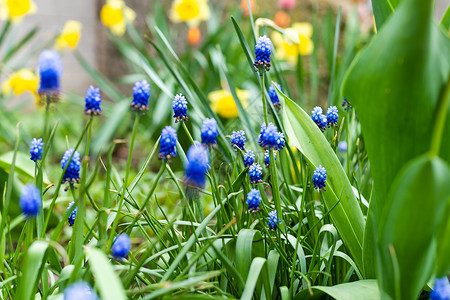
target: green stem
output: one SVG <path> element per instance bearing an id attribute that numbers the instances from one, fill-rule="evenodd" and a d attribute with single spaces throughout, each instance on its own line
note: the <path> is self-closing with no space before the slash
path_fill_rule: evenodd
<path id="1" fill-rule="evenodd" d="M 435 156 L 439 155 L 442 138 L 447 116 L 448 110 L 447 108 L 449 103 L 450 93 L 450 76 L 448 77 L 443 95 L 439 102 L 437 106 L 437 113 L 435 125 L 432 135 L 430 153 L 430 155 Z"/>
<path id="2" fill-rule="evenodd" d="M 131 166 L 132 153 L 134 146 L 135 138 L 138 125 L 140 117 L 138 113 L 136 116 L 132 131 L 132 132 L 129 151 L 128 155 L 127 166 L 124 180 L 122 192 L 119 201 L 117 210 L 117 214 L 114 220 L 110 233 L 107 246 L 107 251 L 109 251 L 113 241 L 115 231 L 116 231 L 120 217 L 119 214 L 122 208 L 124 200 L 127 187 L 128 179 Z"/>
<path id="3" fill-rule="evenodd" d="M 274 150 L 270 148 L 269 156 L 270 154 L 270 175 L 272 183 L 272 190 L 273 198 L 275 205 L 277 213 L 277 216 L 278 220 L 284 220 L 283 219 L 283 217 L 281 205 L 281 200 L 279 190 L 278 180 L 276 166 L 276 162 L 274 158 Z M 279 227 L 284 234 L 284 222 L 282 221 L 282 223 Z"/>
<path id="4" fill-rule="evenodd" d="M 266 127 L 268 124 L 268 117 L 267 106 L 265 96 L 265 89 L 264 78 L 264 74 L 260 76 L 261 80 L 260 79 L 261 84 L 262 102 L 264 114 L 264 119 Z"/>
<path id="5" fill-rule="evenodd" d="M 182 123 L 182 127 L 183 127 L 192 145 L 194 145 L 194 140 L 191 135 L 190 132 L 187 127 L 184 121 L 180 122 Z"/>

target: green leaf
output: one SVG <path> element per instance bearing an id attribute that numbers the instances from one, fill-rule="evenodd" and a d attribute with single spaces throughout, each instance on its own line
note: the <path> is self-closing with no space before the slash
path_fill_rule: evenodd
<path id="1" fill-rule="evenodd" d="M 270 290 L 269 276 L 267 264 L 267 260 L 260 257 L 256 257 L 252 262 L 249 269 L 249 273 L 241 299 L 247 300 L 252 300 L 258 280 L 261 280 L 264 287 L 264 290 L 266 294 L 268 299 L 271 299 L 272 297 Z"/>
<path id="2" fill-rule="evenodd" d="M 439 278 L 447 275 L 450 269 L 450 255 L 448 255 L 450 252 L 450 199 L 448 200 L 446 210 L 444 214 L 443 221 L 440 228 L 438 235 L 437 255 L 436 264 L 437 268 L 436 269 L 436 277 Z"/>
<path id="3" fill-rule="evenodd" d="M 15 171 L 20 174 L 29 178 L 35 178 L 35 163 L 30 159 L 29 155 L 22 152 L 17 152 L 15 164 Z M 9 170 L 11 168 L 11 164 L 13 159 L 14 151 L 10 151 L 0 156 L 0 168 L 5 170 Z M 50 181 L 44 172 L 43 181 L 46 185 L 50 185 Z"/>
<path id="4" fill-rule="evenodd" d="M 390 1 L 391 0 L 372 0 L 372 7 L 377 29 L 379 31 L 383 25 L 394 11 L 393 7 Z"/>
<path id="5" fill-rule="evenodd" d="M 309 291 L 306 289 L 297 294 L 294 298 L 294 300 L 304 300 L 325 299 L 348 300 L 358 300 L 362 299 L 367 300 L 380 300 L 380 295 L 378 287 L 376 280 L 362 280 L 357 282 L 346 283 L 328 287 L 326 286 L 316 286 L 312 287 L 313 295 L 310 295 Z"/>
<path id="6" fill-rule="evenodd" d="M 249 268 L 248 267 L 255 256 L 264 256 L 264 252 L 261 235 L 259 231 L 251 229 L 240 229 L 237 239 L 236 246 L 236 266 L 241 275 L 244 280 L 246 280 L 249 272 Z"/>
<path id="7" fill-rule="evenodd" d="M 356 199 L 349 181 L 336 155 L 323 134 L 307 113 L 285 95 L 278 90 L 278 93 L 283 96 L 284 100 L 283 108 L 283 124 L 288 137 L 292 142 L 312 164 L 315 168 L 321 165 L 327 170 L 327 184 L 326 191 L 322 191 L 324 198 L 326 207 L 329 209 L 335 206 L 330 214 L 336 227 L 346 246 L 350 252 L 359 269 L 363 271 L 362 264 L 362 255 L 363 233 L 365 224 L 361 210 Z"/>
<path id="8" fill-rule="evenodd" d="M 392 186 L 389 195 L 388 202 L 385 206 L 378 233 L 379 246 L 378 251 L 379 256 L 378 267 L 379 280 L 382 290 L 393 299 L 417 299 L 422 289 L 426 284 L 432 273 L 434 265 L 436 250 L 436 241 L 435 236 L 442 219 L 450 194 L 450 167 L 440 158 L 424 155 L 410 162 L 399 174 Z"/>
<path id="9" fill-rule="evenodd" d="M 446 10 L 441 20 L 440 25 L 444 27 L 444 29 L 448 32 L 450 29 L 450 5 L 449 5 Z"/>
<path id="10" fill-rule="evenodd" d="M 374 196 L 371 202 L 367 222 L 366 235 L 364 239 L 365 269 L 373 271 L 373 256 L 365 253 L 373 251 L 376 232 L 376 226 L 386 202 L 389 189 L 399 171 L 407 162 L 430 149 L 431 133 L 434 128 L 434 122 L 440 97 L 450 71 L 450 41 L 432 21 L 432 1 L 412 0 L 405 0 L 400 3 L 396 12 L 383 27 L 364 51 L 355 60 L 350 68 L 343 86 L 343 96 L 347 98 L 357 111 L 370 161 L 370 165 L 374 183 Z M 450 139 L 443 139 L 442 143 L 441 156 L 450 162 Z M 450 122 L 446 123 L 444 137 L 450 133 Z M 366 277 L 373 275 L 366 272 Z"/>
<path id="11" fill-rule="evenodd" d="M 100 292 L 102 299 L 118 299 L 116 300 L 126 299 L 126 295 L 121 282 L 117 275 L 114 271 L 112 266 L 104 252 L 96 248 L 86 247 L 85 252 L 89 262 L 90 267 L 94 276 L 96 280 L 97 286 Z"/>
<path id="12" fill-rule="evenodd" d="M 42 267 L 45 262 L 46 253 L 49 245 L 48 242 L 42 241 L 34 241 L 29 248 L 26 254 L 25 260 L 23 264 L 24 268 L 17 290 L 16 299 L 21 300 L 25 300 L 34 299 L 37 291 L 37 282 L 40 275 L 42 271 Z"/>

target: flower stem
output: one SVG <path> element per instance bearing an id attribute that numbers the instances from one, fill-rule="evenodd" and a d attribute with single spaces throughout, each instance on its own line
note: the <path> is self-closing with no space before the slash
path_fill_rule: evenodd
<path id="1" fill-rule="evenodd" d="M 193 145 L 194 145 L 194 141 L 190 133 L 190 132 L 187 127 L 184 121 L 180 122 L 182 123 L 182 127 L 183 127 L 189 139 L 192 144 Z"/>
<path id="2" fill-rule="evenodd" d="M 265 89 L 264 78 L 264 74 L 260 76 L 261 80 L 260 79 L 261 84 L 262 102 L 264 114 L 264 119 L 266 127 L 268 124 L 268 117 L 267 106 L 265 96 Z"/>
<path id="3" fill-rule="evenodd" d="M 277 213 L 277 218 L 283 222 L 281 223 L 279 227 L 284 234 L 284 227 L 282 211 L 281 204 L 281 200 L 279 190 L 278 180 L 276 167 L 276 163 L 274 155 L 274 150 L 270 148 L 269 156 L 270 154 L 270 173 L 272 185 L 272 190 L 273 198 L 275 205 Z"/>

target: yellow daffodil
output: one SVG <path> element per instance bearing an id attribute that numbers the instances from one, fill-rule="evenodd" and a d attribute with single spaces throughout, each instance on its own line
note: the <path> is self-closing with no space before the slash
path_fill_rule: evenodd
<path id="1" fill-rule="evenodd" d="M 2 85 L 2 92 L 7 95 L 12 93 L 16 96 L 21 94 L 27 92 L 27 91 L 31 93 L 37 98 L 39 98 L 37 94 L 38 84 L 38 79 L 37 75 L 28 69 L 22 69 L 17 71 L 10 75 L 7 79 Z"/>
<path id="2" fill-rule="evenodd" d="M 37 10 L 35 3 L 31 0 L 0 0 L 0 18 L 4 20 L 8 20 L 13 23 L 20 22 L 24 16 L 30 14 L 34 14 Z"/>
<path id="3" fill-rule="evenodd" d="M 281 33 L 274 31 L 271 36 L 273 44 L 275 45 L 276 51 L 279 59 L 285 60 L 296 65 L 297 61 L 298 55 L 309 55 L 313 52 L 314 48 L 313 42 L 311 38 L 313 33 L 313 26 L 309 23 L 294 23 L 291 27 L 287 29 L 288 34 L 283 36 Z M 292 37 L 294 31 L 298 36 L 299 43 L 294 43 Z"/>
<path id="4" fill-rule="evenodd" d="M 80 22 L 71 20 L 66 22 L 63 29 L 61 33 L 56 40 L 56 47 L 60 50 L 66 48 L 75 49 L 77 46 L 80 39 L 81 35 L 82 24 Z"/>
<path id="5" fill-rule="evenodd" d="M 183 22 L 187 22 L 189 26 L 197 27 L 201 21 L 205 21 L 209 19 L 210 15 L 210 12 L 208 4 L 208 0 L 174 0 L 170 12 L 170 18 L 172 22 L 177 23 Z"/>
<path id="6" fill-rule="evenodd" d="M 237 117 L 239 114 L 235 103 L 231 93 L 225 90 L 217 90 L 219 91 L 214 91 L 208 94 L 208 97 L 211 102 L 211 106 L 214 112 L 216 112 L 220 116 L 227 119 Z M 240 100 L 244 108 L 245 108 L 248 100 L 250 96 L 249 92 L 244 90 L 236 89 L 237 96 Z"/>
<path id="7" fill-rule="evenodd" d="M 116 35 L 121 36 L 125 33 L 127 23 L 132 23 L 136 17 L 136 13 L 132 9 L 127 6 L 123 0 L 107 0 L 106 4 L 102 8 L 100 13 L 100 17 L 102 22 L 105 26 L 109 27 L 112 33 Z"/>

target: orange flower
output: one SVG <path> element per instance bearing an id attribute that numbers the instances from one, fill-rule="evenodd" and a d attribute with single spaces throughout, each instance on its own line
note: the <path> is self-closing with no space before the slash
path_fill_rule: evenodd
<path id="1" fill-rule="evenodd" d="M 240 9 L 244 12 L 244 15 L 248 17 L 249 16 L 249 12 L 248 7 L 247 0 L 242 0 L 240 5 Z M 254 12 L 255 4 L 255 0 L 249 0 L 251 10 L 252 14 Z"/>
<path id="2" fill-rule="evenodd" d="M 285 12 L 285 11 L 281 10 L 277 12 L 274 17 L 274 21 L 277 26 L 284 28 L 289 27 L 291 20 L 290 16 Z"/>
<path id="3" fill-rule="evenodd" d="M 199 45 L 201 41 L 201 33 L 198 27 L 190 27 L 187 32 L 187 40 L 190 45 L 194 47 Z"/>

